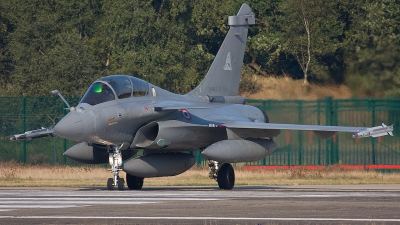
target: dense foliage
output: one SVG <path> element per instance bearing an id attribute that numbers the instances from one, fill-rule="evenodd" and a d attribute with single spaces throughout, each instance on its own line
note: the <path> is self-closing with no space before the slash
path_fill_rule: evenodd
<path id="1" fill-rule="evenodd" d="M 227 16 L 236 14 L 242 2 L 237 0 L 216 1 L 146 0 L 137 1 L 119 0 L 1 0 L 0 5 L 0 96 L 46 96 L 49 90 L 60 89 L 64 95 L 81 96 L 90 83 L 101 76 L 112 74 L 124 74 L 133 75 L 177 93 L 185 93 L 197 85 L 204 76 L 228 29 Z M 288 76 L 301 80 L 307 74 L 307 81 L 325 84 L 348 84 L 359 96 L 400 97 L 400 4 L 393 0 L 361 0 L 357 1 L 347 0 L 321 1 L 303 0 L 248 0 L 255 14 L 257 25 L 250 29 L 245 59 L 246 72 L 266 76 Z"/>

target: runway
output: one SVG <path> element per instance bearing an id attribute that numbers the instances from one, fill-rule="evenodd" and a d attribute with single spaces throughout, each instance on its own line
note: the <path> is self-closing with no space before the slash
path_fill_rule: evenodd
<path id="1" fill-rule="evenodd" d="M 230 191 L 220 190 L 215 186 L 205 187 L 145 187 L 139 191 L 108 191 L 105 187 L 63 188 L 0 188 L 0 224 L 400 224 L 400 185 L 338 185 L 336 186 L 239 186 Z"/>

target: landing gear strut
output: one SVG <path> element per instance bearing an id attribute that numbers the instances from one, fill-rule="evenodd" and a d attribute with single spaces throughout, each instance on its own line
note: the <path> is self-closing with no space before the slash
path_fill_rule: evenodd
<path id="1" fill-rule="evenodd" d="M 231 190 L 234 186 L 235 180 L 235 176 L 233 167 L 228 163 L 226 163 L 221 166 L 220 166 L 219 162 L 211 160 L 209 160 L 208 163 L 210 170 L 209 177 L 217 181 L 220 188 L 221 189 Z"/>
<path id="2" fill-rule="evenodd" d="M 212 179 L 216 180 L 217 182 L 217 176 L 219 168 L 219 162 L 212 160 L 208 160 L 208 165 L 210 169 L 209 178 Z"/>
<path id="3" fill-rule="evenodd" d="M 113 173 L 113 178 L 109 178 L 107 182 L 107 189 L 109 190 L 113 190 L 115 186 L 116 188 L 117 186 L 118 190 L 124 190 L 124 179 L 119 177 L 119 171 L 121 171 L 122 161 L 122 155 L 119 146 L 113 146 L 109 153 L 109 163 L 111 166 L 110 172 Z"/>

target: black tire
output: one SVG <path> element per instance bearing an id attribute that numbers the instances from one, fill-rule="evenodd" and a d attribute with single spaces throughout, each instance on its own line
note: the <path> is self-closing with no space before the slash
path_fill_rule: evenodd
<path id="1" fill-rule="evenodd" d="M 217 181 L 220 188 L 221 189 L 231 190 L 234 186 L 235 180 L 235 175 L 233 167 L 232 168 L 231 164 L 227 163 L 228 164 L 223 164 L 221 168 L 219 170 L 217 176 Z"/>
<path id="2" fill-rule="evenodd" d="M 107 181 L 107 189 L 109 190 L 113 190 L 114 188 L 113 183 L 113 179 L 111 178 L 110 177 Z"/>
<path id="3" fill-rule="evenodd" d="M 124 179 L 122 178 L 118 178 L 117 185 L 118 183 L 118 190 L 122 191 L 123 189 L 124 191 Z"/>
<path id="4" fill-rule="evenodd" d="M 144 180 L 144 178 L 137 177 L 126 173 L 126 179 L 128 188 L 132 190 L 138 190 L 142 189 L 143 184 Z"/>

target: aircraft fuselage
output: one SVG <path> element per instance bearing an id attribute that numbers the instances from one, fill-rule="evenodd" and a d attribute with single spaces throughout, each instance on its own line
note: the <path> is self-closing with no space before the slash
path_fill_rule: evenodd
<path id="1" fill-rule="evenodd" d="M 180 123 L 188 127 L 183 129 L 179 126 L 175 129 L 169 127 L 168 133 L 179 138 L 179 143 L 169 143 L 158 147 L 160 149 L 183 150 L 193 150 L 198 149 L 227 138 L 225 129 L 211 129 L 219 126 L 222 128 L 224 121 L 237 120 L 249 120 L 262 122 L 265 120 L 261 110 L 251 106 L 240 104 L 229 104 L 209 102 L 207 97 L 199 97 L 180 95 L 167 92 L 150 84 L 150 89 L 156 90 L 155 97 L 150 91 L 150 95 L 141 97 L 134 97 L 109 101 L 92 106 L 86 103 L 80 103 L 66 116 L 60 121 L 54 129 L 57 135 L 75 141 L 106 145 L 128 145 L 132 148 L 141 148 L 138 146 L 131 146 L 138 130 L 148 123 L 156 121 L 166 123 L 166 121 L 172 121 Z M 183 100 L 185 106 L 177 110 L 158 110 L 158 105 L 171 106 L 177 105 L 182 106 Z M 204 108 L 196 107 L 200 104 L 204 105 Z M 159 149 L 153 146 L 151 150 Z"/>

